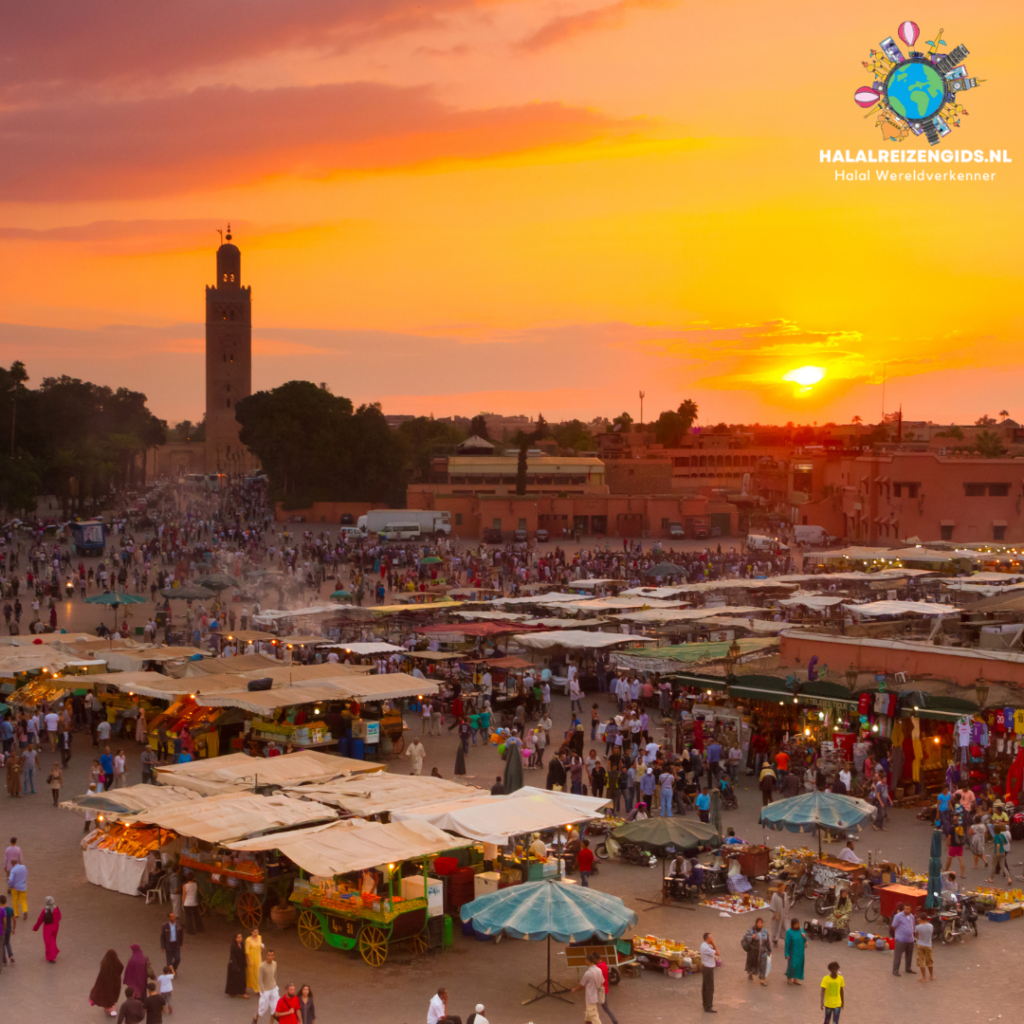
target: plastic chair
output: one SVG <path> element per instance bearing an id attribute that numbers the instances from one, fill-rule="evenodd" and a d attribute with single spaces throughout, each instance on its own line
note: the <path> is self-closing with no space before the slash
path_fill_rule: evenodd
<path id="1" fill-rule="evenodd" d="M 168 898 L 168 880 L 166 875 L 157 882 L 156 888 L 146 889 L 145 901 L 145 905 L 149 904 L 152 897 L 162 904 L 166 902 Z"/>

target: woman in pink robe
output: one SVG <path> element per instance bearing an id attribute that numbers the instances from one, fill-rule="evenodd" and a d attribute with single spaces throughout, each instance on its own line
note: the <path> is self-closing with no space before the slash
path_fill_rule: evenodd
<path id="1" fill-rule="evenodd" d="M 57 937 L 61 920 L 61 911 L 57 908 L 53 897 L 49 896 L 45 898 L 44 908 L 41 912 L 32 931 L 36 931 L 42 926 L 45 949 L 45 955 L 48 962 L 54 963 L 59 953 L 57 945 Z"/>

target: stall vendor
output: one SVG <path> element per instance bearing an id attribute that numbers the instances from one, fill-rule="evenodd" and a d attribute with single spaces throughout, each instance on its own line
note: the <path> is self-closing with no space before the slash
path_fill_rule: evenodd
<path id="1" fill-rule="evenodd" d="M 837 855 L 837 859 L 851 864 L 858 865 L 863 863 L 862 859 L 856 854 L 853 841 L 849 840 L 846 845 Z"/>

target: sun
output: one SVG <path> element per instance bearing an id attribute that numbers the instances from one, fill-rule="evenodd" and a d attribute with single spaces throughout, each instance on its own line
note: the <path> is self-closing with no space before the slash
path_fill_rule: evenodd
<path id="1" fill-rule="evenodd" d="M 825 378 L 827 372 L 824 367 L 809 365 L 790 370 L 782 377 L 784 381 L 795 383 L 806 389 L 810 388 Z"/>

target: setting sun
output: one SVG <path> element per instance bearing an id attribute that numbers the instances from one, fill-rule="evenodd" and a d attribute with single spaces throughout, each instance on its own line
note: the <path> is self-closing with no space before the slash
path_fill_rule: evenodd
<path id="1" fill-rule="evenodd" d="M 804 366 L 792 370 L 788 372 L 783 376 L 783 380 L 795 383 L 805 388 L 809 388 L 818 383 L 826 376 L 826 372 L 825 368 L 817 366 Z"/>

